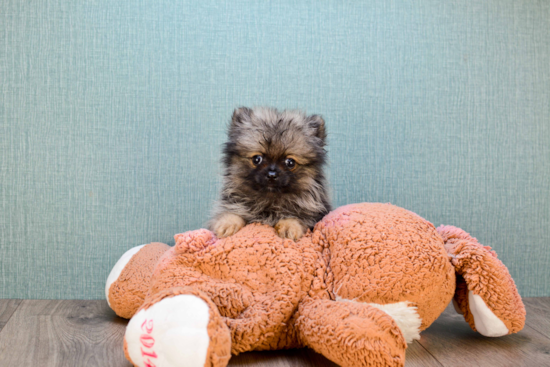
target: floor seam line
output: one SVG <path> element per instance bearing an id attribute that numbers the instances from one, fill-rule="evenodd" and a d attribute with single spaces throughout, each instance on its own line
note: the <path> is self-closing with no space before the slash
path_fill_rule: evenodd
<path id="1" fill-rule="evenodd" d="M 418 339 L 417 342 L 429 355 L 433 357 L 436 362 L 439 363 L 440 366 L 444 367 L 444 365 L 423 345 L 422 344 Z"/>
<path id="2" fill-rule="evenodd" d="M 0 333 L 4 332 L 3 331 L 9 323 L 13 316 L 19 309 L 24 300 L 20 299 L 19 298 L 19 302 L 14 310 L 11 314 L 6 321 L 4 325 L 0 330 Z"/>
<path id="3" fill-rule="evenodd" d="M 544 334 L 532 326 L 527 324 L 525 324 L 523 328 L 528 327 L 545 338 L 549 340 L 550 340 L 550 337 Z"/>

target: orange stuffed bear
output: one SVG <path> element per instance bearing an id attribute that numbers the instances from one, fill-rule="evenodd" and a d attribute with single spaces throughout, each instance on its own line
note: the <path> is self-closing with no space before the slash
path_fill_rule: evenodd
<path id="1" fill-rule="evenodd" d="M 340 207 L 329 214 L 298 242 L 279 238 L 274 229 L 266 225 L 250 224 L 231 237 L 218 240 L 212 232 L 203 229 L 175 235 L 175 247 L 154 243 L 129 250 L 116 264 L 107 280 L 106 295 L 111 308 L 121 317 L 130 318 L 125 335 L 124 348 L 127 359 L 139 367 L 226 366 L 231 355 L 247 351 L 310 347 L 341 366 L 404 366 L 406 343 L 411 342 L 441 314 L 451 299 L 473 329 L 487 336 L 501 336 L 521 330 L 525 319 L 525 309 L 507 268 L 496 258 L 496 254 L 457 227 L 443 226 L 438 228 L 412 212 L 389 204 L 362 203 Z"/>

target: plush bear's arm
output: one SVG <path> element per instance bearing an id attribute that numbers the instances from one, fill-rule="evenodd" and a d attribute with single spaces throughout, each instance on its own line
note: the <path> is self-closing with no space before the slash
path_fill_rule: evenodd
<path id="1" fill-rule="evenodd" d="M 308 346 L 341 366 L 404 366 L 406 345 L 405 339 L 399 327 L 392 317 L 385 312 L 369 304 L 357 302 L 346 302 L 323 299 L 313 299 L 309 298 L 301 303 L 299 307 L 299 316 L 296 322 L 300 339 L 304 345 Z"/>
<path id="2" fill-rule="evenodd" d="M 241 285 L 233 282 L 226 282 L 215 279 L 209 278 L 208 281 L 193 284 L 192 287 L 208 295 L 212 301 L 217 307 L 221 315 L 228 318 L 238 318 L 250 305 L 254 299 L 252 293 L 247 289 Z"/>
<path id="3" fill-rule="evenodd" d="M 442 226 L 437 229 L 445 242 L 445 246 L 457 273 L 457 285 L 454 300 L 455 306 L 472 328 L 486 336 L 500 336 L 517 332 L 523 328 L 525 320 L 525 309 L 514 282 L 506 267 L 497 257 L 495 252 L 491 251 L 490 247 L 479 244 L 477 240 L 461 229 L 450 226 Z"/>
<path id="4" fill-rule="evenodd" d="M 118 316 L 129 319 L 134 315 L 137 310 L 142 304 L 147 294 L 152 273 L 158 261 L 164 253 L 170 249 L 168 245 L 161 243 L 152 243 L 135 247 L 127 251 L 117 262 L 113 268 L 106 282 L 106 298 L 110 306 Z"/>

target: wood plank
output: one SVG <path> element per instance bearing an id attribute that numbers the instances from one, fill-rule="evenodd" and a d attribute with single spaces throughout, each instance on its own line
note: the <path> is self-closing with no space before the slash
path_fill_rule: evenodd
<path id="1" fill-rule="evenodd" d="M 550 338 L 550 297 L 539 297 L 535 298 L 526 298 L 523 300 L 526 307 L 526 324 L 540 333 Z"/>
<path id="2" fill-rule="evenodd" d="M 1 331 L 21 302 L 21 300 L 13 299 L 0 299 L 0 331 Z"/>
<path id="3" fill-rule="evenodd" d="M 122 340 L 127 321 L 117 317 L 104 301 L 95 301 L 23 300 L 0 334 L 0 366 L 96 366 L 131 366 L 123 356 Z"/>
<path id="4" fill-rule="evenodd" d="M 495 338 L 484 337 L 470 328 L 461 315 L 457 314 L 451 304 L 440 317 L 428 329 L 421 333 L 420 344 L 444 366 L 479 366 L 488 367 L 493 366 L 497 367 L 508 366 L 550 366 L 550 339 L 543 337 L 539 332 L 528 326 L 516 334 Z"/>
<path id="5" fill-rule="evenodd" d="M 309 367 L 337 367 L 338 365 L 332 362 L 321 355 L 308 348 L 303 349 L 266 352 L 253 352 L 243 353 L 237 356 L 232 357 L 228 366 L 242 367 L 247 366 L 270 367 L 298 367 L 302 366 Z M 408 345 L 406 357 L 406 367 L 438 367 L 443 366 L 432 356 L 416 341 L 414 342 Z"/>
<path id="6" fill-rule="evenodd" d="M 127 321 L 116 316 L 104 301 L 36 301 L 0 300 L 0 322 L 6 325 L 0 331 L 0 365 L 13 366 L 111 366 L 130 367 L 123 354 L 122 341 Z M 429 366 L 536 366 L 550 365 L 550 338 L 546 337 L 550 323 L 550 298 L 526 298 L 527 326 L 521 333 L 499 338 L 486 338 L 472 331 L 459 314 L 448 308 L 432 326 L 421 334 L 421 340 L 410 344 L 407 350 L 406 367 Z M 337 365 L 309 349 L 267 352 L 256 352 L 244 353 L 231 359 L 229 366 L 288 367 L 333 367 Z"/>
<path id="7" fill-rule="evenodd" d="M 249 352 L 234 356 L 230 359 L 229 366 L 242 367 L 254 366 L 255 367 L 339 367 L 337 365 L 320 355 L 309 349 L 291 349 L 293 350 L 275 351 Z"/>

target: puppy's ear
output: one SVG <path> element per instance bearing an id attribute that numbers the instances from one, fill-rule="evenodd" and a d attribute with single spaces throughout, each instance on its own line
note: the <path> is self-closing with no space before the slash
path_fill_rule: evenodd
<path id="1" fill-rule="evenodd" d="M 252 110 L 250 108 L 244 107 L 240 107 L 236 109 L 235 109 L 232 116 L 231 125 L 232 126 L 236 127 L 241 125 L 246 122 L 249 121 L 252 114 Z"/>
<path id="2" fill-rule="evenodd" d="M 324 142 L 326 139 L 325 121 L 324 120 L 320 115 L 312 115 L 308 117 L 307 118 L 308 122 L 308 126 L 314 131 L 314 135 L 319 138 Z"/>

